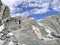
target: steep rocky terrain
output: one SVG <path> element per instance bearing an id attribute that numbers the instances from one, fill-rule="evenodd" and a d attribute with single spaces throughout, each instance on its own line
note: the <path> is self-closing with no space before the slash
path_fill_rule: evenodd
<path id="1" fill-rule="evenodd" d="M 55 15 L 48 17 L 43 20 L 41 20 L 40 22 L 34 21 L 36 20 L 29 18 L 31 17 L 22 18 L 21 16 L 11 17 L 9 12 L 9 8 L 8 7 L 1 4 L 0 5 L 0 45 L 60 45 L 60 15 Z"/>

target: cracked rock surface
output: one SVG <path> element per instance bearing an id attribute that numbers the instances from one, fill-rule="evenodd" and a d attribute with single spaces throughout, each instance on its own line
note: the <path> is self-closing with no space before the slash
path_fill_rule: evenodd
<path id="1" fill-rule="evenodd" d="M 40 22 L 34 21 L 36 20 L 29 18 L 31 17 L 22 18 L 21 16 L 11 17 L 9 12 L 9 8 L 1 4 L 0 5 L 0 45 L 60 45 L 60 15 L 55 15 L 48 17 L 43 20 L 41 20 Z M 4 8 L 1 8 L 2 7 Z"/>

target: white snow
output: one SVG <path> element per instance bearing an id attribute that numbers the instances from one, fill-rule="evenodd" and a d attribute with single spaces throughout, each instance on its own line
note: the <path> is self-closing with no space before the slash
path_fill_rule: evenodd
<path id="1" fill-rule="evenodd" d="M 0 33 L 4 28 L 4 24 L 0 26 Z"/>
<path id="2" fill-rule="evenodd" d="M 2 45 L 4 42 L 5 41 L 0 40 L 0 45 Z"/>
<path id="3" fill-rule="evenodd" d="M 8 45 L 13 45 L 15 44 L 11 41 L 11 43 L 10 41 Z"/>
<path id="4" fill-rule="evenodd" d="M 13 35 L 13 32 L 9 33 L 7 34 L 11 36 Z"/>

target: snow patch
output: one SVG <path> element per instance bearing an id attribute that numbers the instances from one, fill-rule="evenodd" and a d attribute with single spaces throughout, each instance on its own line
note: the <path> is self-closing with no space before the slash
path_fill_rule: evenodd
<path id="1" fill-rule="evenodd" d="M 0 33 L 4 28 L 4 24 L 0 26 Z"/>

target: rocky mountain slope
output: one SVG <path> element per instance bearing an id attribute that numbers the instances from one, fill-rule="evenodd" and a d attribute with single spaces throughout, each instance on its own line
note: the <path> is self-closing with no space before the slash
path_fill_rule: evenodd
<path id="1" fill-rule="evenodd" d="M 31 17 L 22 18 L 21 16 L 11 17 L 9 12 L 9 8 L 1 4 L 0 7 L 0 45 L 60 45 L 60 29 L 59 31 L 60 27 L 60 15 L 55 15 L 48 17 L 43 20 L 39 22 L 35 21 L 36 20 L 29 18 Z M 2 7 L 3 7 L 3 8 L 2 9 Z"/>

